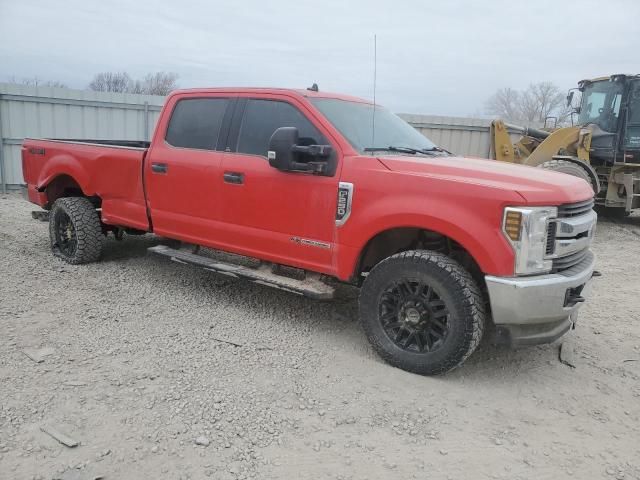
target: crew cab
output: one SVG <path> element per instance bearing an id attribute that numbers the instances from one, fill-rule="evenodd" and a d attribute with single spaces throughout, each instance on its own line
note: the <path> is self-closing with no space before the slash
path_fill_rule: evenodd
<path id="1" fill-rule="evenodd" d="M 21 152 L 28 200 L 49 211 L 49 227 L 52 253 L 72 264 L 99 261 L 106 236 L 149 233 L 175 240 L 175 248 L 159 244 L 150 251 L 183 263 L 319 299 L 332 299 L 337 281 L 360 287 L 359 316 L 373 348 L 390 364 L 420 374 L 440 374 L 459 366 L 475 349 L 490 322 L 499 340 L 514 345 L 552 342 L 573 327 L 594 271 L 594 257 L 589 248 L 596 224 L 591 187 L 583 179 L 540 169 L 492 161 L 456 157 L 441 149 L 387 109 L 358 98 L 307 90 L 229 88 L 179 90 L 168 96 L 151 142 L 88 140 L 25 139 Z M 251 265 L 224 261 L 200 254 L 203 247 L 260 260 Z"/>

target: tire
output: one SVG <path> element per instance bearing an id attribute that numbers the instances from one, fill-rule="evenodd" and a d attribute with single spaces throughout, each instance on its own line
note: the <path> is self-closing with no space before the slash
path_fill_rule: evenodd
<path id="1" fill-rule="evenodd" d="M 445 373 L 459 366 L 475 351 L 482 337 L 485 321 L 484 303 L 479 287 L 468 272 L 457 262 L 442 254 L 426 250 L 416 250 L 399 253 L 383 260 L 370 271 L 361 289 L 359 300 L 360 319 L 368 339 L 378 354 L 388 363 L 404 370 L 423 375 L 436 375 Z"/>
<path id="2" fill-rule="evenodd" d="M 49 215 L 49 230 L 51 247 L 53 254 L 71 264 L 83 264 L 97 261 L 101 256 L 105 240 L 98 214 L 94 206 L 86 197 L 64 197 L 55 201 Z"/>
<path id="3" fill-rule="evenodd" d="M 578 164 L 567 160 L 550 160 L 539 165 L 538 167 L 571 175 L 583 179 L 591 186 L 595 194 L 597 187 L 588 172 Z"/>

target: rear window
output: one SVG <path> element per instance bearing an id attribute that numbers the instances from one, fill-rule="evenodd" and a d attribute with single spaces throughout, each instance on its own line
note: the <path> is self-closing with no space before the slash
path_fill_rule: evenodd
<path id="1" fill-rule="evenodd" d="M 229 100 L 224 98 L 201 98 L 199 99 L 188 99 L 180 100 L 175 106 L 170 119 L 165 139 L 171 146 L 205 150 L 215 150 L 227 105 Z"/>

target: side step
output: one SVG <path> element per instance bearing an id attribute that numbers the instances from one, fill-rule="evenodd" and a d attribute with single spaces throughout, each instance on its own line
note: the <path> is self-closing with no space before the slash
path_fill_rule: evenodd
<path id="1" fill-rule="evenodd" d="M 272 273 L 270 265 L 263 265 L 255 269 L 228 263 L 223 263 L 209 258 L 182 250 L 175 249 L 162 245 L 147 248 L 149 252 L 167 257 L 176 262 L 184 264 L 188 264 L 203 268 L 210 271 L 233 277 L 246 279 L 258 283 L 319 300 L 327 300 L 334 297 L 334 288 L 319 280 L 320 275 L 315 273 L 307 273 L 305 280 L 299 280 Z"/>

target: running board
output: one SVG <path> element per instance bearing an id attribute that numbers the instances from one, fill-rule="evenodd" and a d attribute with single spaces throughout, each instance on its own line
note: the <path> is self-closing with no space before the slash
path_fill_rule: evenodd
<path id="1" fill-rule="evenodd" d="M 275 274 L 271 270 L 271 265 L 262 265 L 255 269 L 218 261 L 186 251 L 175 249 L 162 245 L 147 248 L 149 252 L 167 257 L 178 263 L 193 265 L 217 273 L 233 277 L 246 279 L 259 284 L 265 285 L 319 300 L 327 300 L 334 297 L 334 288 L 321 281 L 319 274 L 307 272 L 305 280 L 299 280 Z"/>

